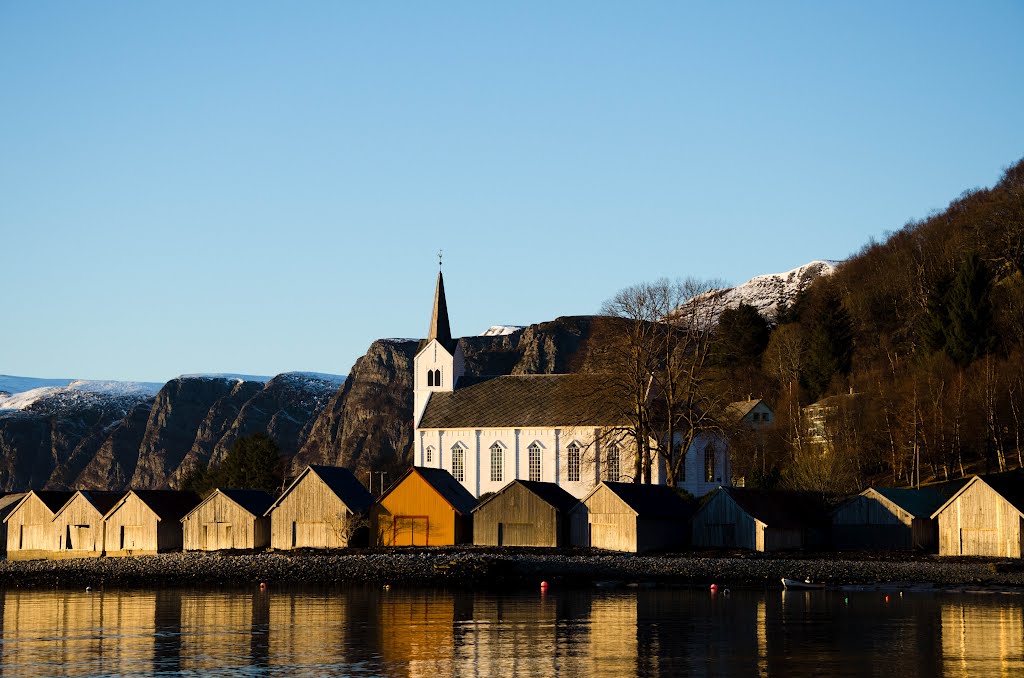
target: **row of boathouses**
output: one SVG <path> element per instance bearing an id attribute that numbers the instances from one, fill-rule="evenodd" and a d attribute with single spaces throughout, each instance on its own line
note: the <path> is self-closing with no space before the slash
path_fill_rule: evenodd
<path id="1" fill-rule="evenodd" d="M 686 547 L 776 551 L 798 549 L 919 550 L 947 555 L 971 555 L 1019 558 L 1024 552 L 1024 476 L 1019 472 L 979 476 L 913 489 L 870 488 L 834 506 L 809 493 L 720 487 L 698 504 L 666 486 L 603 481 L 579 501 L 558 484 L 518 479 L 479 501 L 444 469 L 411 467 L 376 500 L 349 471 L 342 468 L 309 465 L 277 498 L 258 490 L 217 489 L 202 501 L 195 493 L 164 490 L 98 491 L 37 491 L 0 498 L 8 558 L 19 559 L 140 555 L 165 551 L 342 548 L 354 545 L 407 546 L 482 545 L 486 546 L 587 547 L 629 552 L 674 550 Z"/>

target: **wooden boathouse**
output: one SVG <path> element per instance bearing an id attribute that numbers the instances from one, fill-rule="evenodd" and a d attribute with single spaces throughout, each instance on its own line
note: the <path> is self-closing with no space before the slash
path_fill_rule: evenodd
<path id="1" fill-rule="evenodd" d="M 270 494 L 260 490 L 230 489 L 218 488 L 181 519 L 183 531 L 183 549 L 207 551 L 226 550 L 249 550 L 265 548 L 270 542 L 270 519 L 264 516 L 274 501 Z"/>
<path id="2" fill-rule="evenodd" d="M 71 558 L 94 558 L 102 556 L 105 550 L 106 528 L 104 517 L 109 510 L 125 496 L 126 492 L 87 490 L 81 490 L 74 493 L 64 506 L 54 516 L 52 521 L 57 538 L 57 551 L 50 557 Z"/>
<path id="3" fill-rule="evenodd" d="M 1020 558 L 1024 552 L 1024 472 L 1013 471 L 1006 473 L 970 477 L 961 489 L 936 510 L 932 517 L 938 520 L 939 556 L 982 556 Z"/>
<path id="4" fill-rule="evenodd" d="M 371 543 L 388 546 L 434 546 L 472 543 L 472 511 L 477 503 L 475 497 L 446 470 L 413 466 L 409 469 L 390 487 L 381 496 L 370 510 Z"/>
<path id="5" fill-rule="evenodd" d="M 827 544 L 829 523 L 828 509 L 821 498 L 809 493 L 728 487 L 719 487 L 694 515 L 692 522 L 693 545 L 697 547 L 726 548 L 741 548 L 762 552 L 823 546 Z"/>
<path id="6" fill-rule="evenodd" d="M 571 543 L 575 546 L 586 546 L 603 549 L 639 553 L 683 547 L 689 542 L 688 520 L 692 512 L 691 504 L 676 490 L 669 486 L 602 481 L 570 511 Z"/>
<path id="7" fill-rule="evenodd" d="M 53 517 L 75 493 L 68 491 L 31 490 L 25 495 L 4 519 L 7 529 L 7 559 L 12 560 L 26 560 L 48 558 L 57 548 L 57 536 L 53 523 Z"/>
<path id="8" fill-rule="evenodd" d="M 514 480 L 499 491 L 483 501 L 473 510 L 473 524 L 474 544 L 494 546 L 522 546 L 555 547 L 567 546 L 570 542 L 569 525 L 569 512 L 579 500 L 555 483 L 520 480 Z"/>
<path id="9" fill-rule="evenodd" d="M 107 512 L 104 518 L 106 525 L 105 555 L 110 556 L 123 556 L 151 554 L 167 551 L 181 550 L 183 545 L 182 518 L 200 503 L 200 498 L 195 492 L 164 490 L 131 490 Z"/>
<path id="10" fill-rule="evenodd" d="M 348 547 L 353 538 L 365 544 L 367 530 L 363 522 L 375 499 L 347 468 L 311 465 L 305 468 L 266 512 L 271 522 L 271 535 L 270 546 L 275 549 L 315 548 L 320 549 Z"/>
<path id="11" fill-rule="evenodd" d="M 931 515 L 967 483 L 967 478 L 915 489 L 903 488 L 868 488 L 837 507 L 832 514 L 832 544 L 837 549 L 893 550 L 916 549 L 932 552 L 938 549 L 938 523 Z"/>

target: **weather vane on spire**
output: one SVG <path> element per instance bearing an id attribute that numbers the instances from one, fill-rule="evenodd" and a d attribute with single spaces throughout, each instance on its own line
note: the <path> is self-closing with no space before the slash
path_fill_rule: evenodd
<path id="1" fill-rule="evenodd" d="M 439 270 L 442 266 L 443 254 L 443 250 L 439 249 L 437 253 L 439 266 Z"/>

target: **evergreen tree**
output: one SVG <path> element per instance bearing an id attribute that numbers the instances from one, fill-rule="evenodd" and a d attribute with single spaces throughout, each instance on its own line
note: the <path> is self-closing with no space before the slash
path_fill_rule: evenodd
<path id="1" fill-rule="evenodd" d="M 261 489 L 272 493 L 281 486 L 281 460 L 279 448 L 276 442 L 264 433 L 257 433 L 252 435 L 239 438 L 235 441 L 220 467 L 222 485 L 227 487 L 251 489 Z"/>
<path id="2" fill-rule="evenodd" d="M 241 489 L 260 489 L 273 493 L 280 487 L 282 476 L 282 461 L 277 443 L 263 432 L 238 438 L 231 447 L 221 464 L 212 464 L 205 469 L 192 469 L 181 481 L 182 488 L 194 491 L 204 497 L 218 487 Z"/>
<path id="3" fill-rule="evenodd" d="M 991 276 L 986 266 L 976 252 L 966 257 L 959 267 L 948 292 L 946 308 L 948 319 L 945 330 L 945 350 L 956 363 L 965 365 L 992 351 L 995 341 L 993 326 L 993 311 L 991 299 Z"/>
<path id="4" fill-rule="evenodd" d="M 737 308 L 724 310 L 720 316 L 716 330 L 716 352 L 717 362 L 724 365 L 748 365 L 756 367 L 760 364 L 760 358 L 768 343 L 770 332 L 769 324 L 752 305 L 741 303 Z"/>
<path id="5" fill-rule="evenodd" d="M 811 314 L 806 356 L 801 377 L 804 385 L 812 399 L 816 399 L 824 392 L 835 373 L 848 374 L 852 366 L 853 338 L 852 322 L 842 303 L 838 293 L 829 287 L 822 295 Z"/>

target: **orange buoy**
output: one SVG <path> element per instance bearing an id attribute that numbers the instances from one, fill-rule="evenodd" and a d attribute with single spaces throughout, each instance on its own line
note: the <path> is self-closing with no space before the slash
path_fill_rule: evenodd
<path id="1" fill-rule="evenodd" d="M 548 588 L 548 584 L 546 581 L 542 581 L 540 584 L 540 586 L 541 590 L 545 590 Z"/>
<path id="2" fill-rule="evenodd" d="M 261 591 L 266 590 L 267 586 L 265 582 L 261 582 L 259 587 Z"/>
<path id="3" fill-rule="evenodd" d="M 711 584 L 710 589 L 711 592 L 714 593 L 718 591 L 718 587 L 717 584 Z"/>

